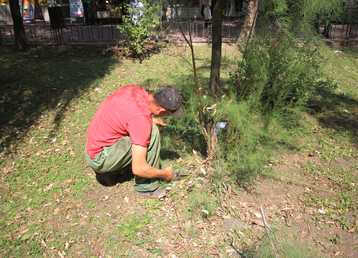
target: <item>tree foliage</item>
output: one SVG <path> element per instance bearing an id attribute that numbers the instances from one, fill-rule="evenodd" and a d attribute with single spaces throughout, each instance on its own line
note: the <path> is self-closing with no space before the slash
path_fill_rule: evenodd
<path id="1" fill-rule="evenodd" d="M 266 1 L 262 1 L 259 18 L 260 26 L 262 30 L 272 29 L 277 30 L 284 29 L 299 34 L 306 34 L 312 32 L 317 19 L 336 20 L 343 15 L 345 0 L 272 0 L 268 0 Z"/>
<path id="2" fill-rule="evenodd" d="M 254 104 L 254 106 L 265 113 L 269 112 L 280 111 L 289 108 L 300 106 L 304 106 L 314 93 L 322 87 L 334 87 L 334 84 L 327 82 L 323 77 L 320 67 L 322 60 L 317 46 L 309 41 L 298 40 L 288 33 L 283 32 L 275 38 L 262 38 L 258 37 L 254 39 L 247 51 L 244 58 L 239 62 L 238 71 L 235 75 L 237 84 L 237 94 L 240 101 L 244 100 L 248 100 Z"/>
<path id="3" fill-rule="evenodd" d="M 120 31 L 126 35 L 126 42 L 132 54 L 137 57 L 141 57 L 144 53 L 146 40 L 147 40 L 154 28 L 158 26 L 160 22 L 160 18 L 159 13 L 160 8 L 159 4 L 152 2 L 148 0 L 141 0 L 139 5 L 128 5 L 127 8 L 128 14 L 123 17 L 123 23 L 119 27 Z"/>

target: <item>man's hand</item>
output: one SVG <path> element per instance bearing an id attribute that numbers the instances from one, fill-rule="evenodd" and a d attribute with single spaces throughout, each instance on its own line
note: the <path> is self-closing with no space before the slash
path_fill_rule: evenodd
<path id="1" fill-rule="evenodd" d="M 166 126 L 167 124 L 160 118 L 152 118 L 153 124 L 162 126 Z"/>
<path id="2" fill-rule="evenodd" d="M 147 152 L 147 148 L 139 145 L 132 145 L 132 170 L 133 174 L 140 177 L 149 178 L 159 178 L 169 182 L 173 179 L 174 175 L 173 169 L 170 167 L 162 169 L 159 169 L 152 167 L 147 163 L 146 158 Z"/>
<path id="3" fill-rule="evenodd" d="M 163 179 L 164 180 L 168 182 L 169 182 L 173 179 L 175 175 L 172 168 L 171 167 L 167 167 L 167 168 L 162 169 L 165 173 Z"/>

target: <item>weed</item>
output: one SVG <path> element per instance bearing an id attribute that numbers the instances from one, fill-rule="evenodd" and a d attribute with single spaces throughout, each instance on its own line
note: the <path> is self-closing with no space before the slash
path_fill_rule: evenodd
<path id="1" fill-rule="evenodd" d="M 275 230 L 265 234 L 263 238 L 258 245 L 250 248 L 245 251 L 242 255 L 244 257 L 264 257 L 266 258 L 273 257 L 286 258 L 284 257 L 301 258 L 308 258 L 319 257 L 316 250 L 311 247 L 307 243 L 303 243 L 298 241 L 294 239 L 290 233 L 285 229 L 279 231 Z"/>
<path id="2" fill-rule="evenodd" d="M 159 248 L 153 248 L 148 250 L 151 254 L 161 256 L 163 256 L 163 250 Z"/>
<path id="3" fill-rule="evenodd" d="M 261 245 L 255 256 L 256 257 L 268 258 L 271 257 L 279 257 L 302 258 L 317 257 L 315 253 L 314 255 L 311 250 L 307 249 L 303 244 L 299 244 L 285 240 L 280 240 L 279 249 L 280 250 L 276 250 L 272 248 L 272 247 L 269 243 L 265 243 Z"/>
<path id="4" fill-rule="evenodd" d="M 144 203 L 143 202 L 145 208 L 149 211 L 155 211 L 159 210 L 161 206 L 161 202 L 159 200 L 153 199 L 147 199 L 149 200 L 145 200 Z"/>
<path id="5" fill-rule="evenodd" d="M 96 203 L 94 201 L 91 201 L 87 202 L 87 207 L 90 209 L 94 209 L 96 207 Z"/>
<path id="6" fill-rule="evenodd" d="M 145 215 L 141 216 L 136 215 L 132 215 L 120 224 L 118 226 L 119 233 L 128 240 L 131 241 L 137 240 L 137 234 L 143 230 L 151 221 L 151 217 Z"/>
<path id="7" fill-rule="evenodd" d="M 217 201 L 215 197 L 209 193 L 205 191 L 193 191 L 189 196 L 189 206 L 187 211 L 188 211 L 190 217 L 194 217 L 198 215 L 199 215 L 204 218 L 209 217 L 215 214 L 215 212 L 218 206 Z"/>
<path id="8" fill-rule="evenodd" d="M 43 253 L 43 249 L 41 245 L 37 240 L 29 239 L 19 239 L 11 240 L 0 238 L 0 253 L 4 257 L 19 257 L 23 256 L 28 257 L 41 257 Z"/>

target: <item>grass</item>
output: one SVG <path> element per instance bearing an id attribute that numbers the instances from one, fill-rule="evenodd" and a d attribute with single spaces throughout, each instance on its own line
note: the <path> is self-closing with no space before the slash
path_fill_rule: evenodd
<path id="1" fill-rule="evenodd" d="M 130 241 L 141 241 L 138 235 L 146 226 L 146 225 L 150 224 L 151 220 L 152 219 L 148 216 L 138 216 L 134 215 L 128 218 L 120 224 L 119 223 L 118 228 L 119 234 L 125 238 Z"/>
<path id="2" fill-rule="evenodd" d="M 310 113 L 315 120 L 313 126 L 316 128 L 314 133 L 315 137 L 310 137 L 314 154 L 322 161 L 309 164 L 305 166 L 306 173 L 317 178 L 326 178 L 330 187 L 334 192 L 327 195 L 317 194 L 308 194 L 307 201 L 312 207 L 320 207 L 321 214 L 318 215 L 318 221 L 332 220 L 337 222 L 339 226 L 348 230 L 353 230 L 357 228 L 356 222 L 352 219 L 357 217 L 357 204 L 358 196 L 355 185 L 358 181 L 356 173 L 358 165 L 356 151 L 358 141 L 357 134 L 357 118 L 358 104 L 357 100 L 358 94 L 355 84 L 357 73 L 357 59 L 358 55 L 356 51 L 351 49 L 333 50 L 327 47 L 322 47 L 321 51 L 326 60 L 324 68 L 327 76 L 335 80 L 339 86 L 335 93 L 322 92 L 315 100 L 320 108 L 314 109 Z"/>
<path id="3" fill-rule="evenodd" d="M 101 187 L 83 161 L 86 128 L 98 105 L 105 97 L 122 84 L 137 83 L 149 88 L 155 88 L 162 84 L 182 85 L 193 83 L 188 48 L 171 46 L 140 64 L 132 60 L 119 60 L 113 57 L 101 55 L 101 51 L 92 49 L 46 48 L 34 49 L 27 53 L 15 53 L 5 48 L 0 48 L 0 81 L 3 91 L 0 110 L 0 146 L 1 150 L 0 205 L 0 255 L 6 257 L 31 256 L 56 256 L 65 254 L 69 256 L 161 256 L 166 257 L 174 254 L 180 257 L 227 255 L 231 243 L 223 241 L 227 233 L 222 226 L 222 221 L 230 215 L 250 225 L 250 234 L 241 235 L 242 246 L 252 244 L 254 249 L 263 247 L 261 257 L 271 254 L 266 245 L 257 244 L 256 240 L 265 242 L 261 231 L 252 225 L 251 195 L 237 187 L 237 178 L 231 179 L 228 168 L 218 161 L 213 172 L 202 163 L 200 151 L 202 141 L 196 131 L 188 128 L 169 127 L 163 134 L 163 158 L 175 167 L 191 172 L 187 178 L 169 185 L 172 189 L 167 201 L 139 200 L 133 193 L 132 182 L 126 182 L 117 187 L 109 188 Z M 338 84 L 337 92 L 321 92 L 307 112 L 294 110 L 290 114 L 277 114 L 270 125 L 269 131 L 259 131 L 257 157 L 251 157 L 256 162 L 265 156 L 263 167 L 256 168 L 258 176 L 265 173 L 264 179 L 275 180 L 279 178 L 284 185 L 275 196 L 279 196 L 287 187 L 302 185 L 310 190 L 305 192 L 297 210 L 310 209 L 316 212 L 308 218 L 318 226 L 337 224 L 338 236 L 329 234 L 317 233 L 316 238 L 333 248 L 344 246 L 343 235 L 357 232 L 357 172 L 358 164 L 357 149 L 358 93 L 355 84 L 358 79 L 357 53 L 349 49 L 336 53 L 334 49 L 322 47 L 326 74 L 334 78 Z M 200 80 L 203 85 L 208 81 L 209 73 L 208 45 L 196 46 Z M 227 83 L 230 71 L 235 70 L 235 61 L 239 56 L 232 47 L 226 46 L 224 50 L 223 81 Z M 284 250 L 292 250 L 299 255 L 307 254 L 305 248 L 301 248 L 294 239 L 283 246 Z M 249 125 L 255 118 L 245 113 L 241 119 Z M 250 136 L 257 127 L 255 123 L 247 127 L 246 136 Z M 280 157 L 298 154 L 298 162 Z M 281 218 L 276 214 L 271 214 L 272 220 Z M 280 206 L 282 201 L 270 205 Z"/>
<path id="4" fill-rule="evenodd" d="M 276 235 L 270 238 L 267 235 L 257 250 L 248 255 L 248 257 L 260 257 L 262 258 L 277 257 L 308 258 L 319 257 L 316 252 L 312 247 L 307 246 L 307 244 L 298 242 L 292 239 L 288 239 L 287 234 L 277 237 L 278 233 L 273 233 Z"/>
<path id="5" fill-rule="evenodd" d="M 188 211 L 189 217 L 194 216 L 200 216 L 204 218 L 210 217 L 210 216 L 214 215 L 216 210 L 218 206 L 216 198 L 211 194 L 209 192 L 201 191 L 200 192 L 194 191 L 189 194 Z"/>

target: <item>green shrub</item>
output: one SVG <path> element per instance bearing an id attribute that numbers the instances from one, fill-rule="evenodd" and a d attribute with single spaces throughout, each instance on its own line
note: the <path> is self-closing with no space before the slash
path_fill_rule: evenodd
<path id="1" fill-rule="evenodd" d="M 129 14 L 123 17 L 123 24 L 119 25 L 120 31 L 126 35 L 126 43 L 133 56 L 138 57 L 142 57 L 145 53 L 145 45 L 148 38 L 154 29 L 159 25 L 160 19 L 159 14 L 160 6 L 148 0 L 141 0 L 142 6 L 135 7 L 130 5 L 128 5 L 127 9 Z"/>
<path id="2" fill-rule="evenodd" d="M 327 83 L 323 80 L 320 65 L 322 59 L 316 46 L 310 42 L 301 41 L 294 38 L 288 33 L 282 33 L 276 38 L 258 38 L 253 40 L 247 49 L 243 58 L 239 63 L 237 73 L 232 76 L 236 84 L 236 88 L 239 101 L 248 101 L 264 113 L 268 113 L 301 106 L 304 106 L 311 97 L 323 86 L 333 87 L 333 84 Z"/>
<path id="3" fill-rule="evenodd" d="M 181 140 L 184 141 L 184 145 L 180 142 L 182 148 L 189 145 L 190 153 L 192 149 L 199 151 L 199 152 L 206 157 L 208 148 L 205 136 L 203 131 L 203 127 L 200 120 L 199 113 L 204 110 L 208 120 L 213 118 L 207 108 L 215 105 L 216 100 L 209 95 L 203 88 L 200 95 L 193 84 L 187 83 L 182 86 L 181 91 L 184 99 L 185 105 L 185 115 L 180 117 L 170 117 L 170 126 L 166 127 L 169 129 L 169 133 L 173 138 L 177 138 L 176 136 L 180 135 Z"/>
<path id="4" fill-rule="evenodd" d="M 218 132 L 218 147 L 217 154 L 219 162 L 216 164 L 217 170 L 219 166 L 234 176 L 236 181 L 242 186 L 247 184 L 259 174 L 271 153 L 264 145 L 267 141 L 271 141 L 269 136 L 265 130 L 262 115 L 258 112 L 251 108 L 250 103 L 246 102 L 237 103 L 234 97 L 223 98 L 218 104 L 215 119 L 217 121 L 226 121 L 228 127 Z"/>
<path id="5" fill-rule="evenodd" d="M 315 34 L 311 33 L 314 31 L 319 32 L 319 25 L 327 25 L 328 23 L 346 20 L 344 9 L 344 3 L 346 0 L 274 0 L 267 0 L 262 2 L 260 9 L 260 14 L 257 23 L 260 28 L 267 31 L 271 29 L 275 30 L 284 28 L 293 33 L 300 36 L 307 36 L 311 37 Z"/>
<path id="6" fill-rule="evenodd" d="M 273 153 L 282 147 L 291 149 L 293 145 L 289 143 L 293 138 L 289 139 L 289 134 L 296 131 L 300 126 L 300 113 L 298 108 L 305 107 L 310 99 L 323 89 L 328 90 L 335 90 L 336 84 L 331 81 L 324 79 L 321 69 L 322 58 L 319 53 L 319 49 L 314 43 L 296 39 L 283 29 L 280 33 L 266 37 L 258 36 L 251 41 L 238 64 L 238 71 L 231 76 L 236 97 L 228 96 L 218 103 L 215 121 L 227 121 L 229 125 L 227 129 L 219 138 L 219 150 L 221 162 L 220 166 L 224 166 L 226 170 L 235 175 L 239 183 L 249 182 L 264 170 L 264 165 Z"/>
<path id="7" fill-rule="evenodd" d="M 186 145 L 190 151 L 194 149 L 201 152 L 204 156 L 207 155 L 208 143 L 204 137 L 203 126 L 200 121 L 199 114 L 201 112 L 204 120 L 208 123 L 216 124 L 221 121 L 227 122 L 228 126 L 224 129 L 216 131 L 218 141 L 215 152 L 215 159 L 211 160 L 211 164 L 214 169 L 213 180 L 218 181 L 224 180 L 229 176 L 242 186 L 245 186 L 264 170 L 264 166 L 273 153 L 290 145 L 287 141 L 287 133 L 286 128 L 297 126 L 297 119 L 294 118 L 295 112 L 288 113 L 286 111 L 284 120 L 278 111 L 271 115 L 270 126 L 267 125 L 265 116 L 257 109 L 253 103 L 253 99 L 238 102 L 236 96 L 232 94 L 225 95 L 218 99 L 213 98 L 202 89 L 202 94 L 197 94 L 195 88 L 191 85 L 187 84 L 182 90 L 185 102 L 185 116 L 179 118 L 172 118 L 166 131 L 172 136 L 164 139 L 164 147 L 171 145 L 171 149 L 184 149 Z M 170 143 L 165 140 L 171 139 Z"/>
<path id="8" fill-rule="evenodd" d="M 317 47 L 312 43 L 299 40 L 283 32 L 275 38 L 266 38 L 258 37 L 251 42 L 239 63 L 238 70 L 232 77 L 234 82 L 231 93 L 229 92 L 219 98 L 211 97 L 205 88 L 196 89 L 193 84 L 187 83 L 182 89 L 184 95 L 186 112 L 183 118 L 173 120 L 173 135 L 187 135 L 187 142 L 193 144 L 192 148 L 199 150 L 206 149 L 202 154 L 208 154 L 210 143 L 207 136 L 209 128 L 216 130 L 215 125 L 221 121 L 227 122 L 227 128 L 217 131 L 217 142 L 214 155 L 207 155 L 214 170 L 232 176 L 241 185 L 245 185 L 265 170 L 265 166 L 273 154 L 284 149 L 295 149 L 293 136 L 300 126 L 300 111 L 296 107 L 304 107 L 314 94 L 322 88 L 334 89 L 334 84 L 324 79 L 322 75 L 320 66 L 321 58 Z M 221 180 L 228 177 L 221 177 L 215 173 L 215 180 Z"/>

